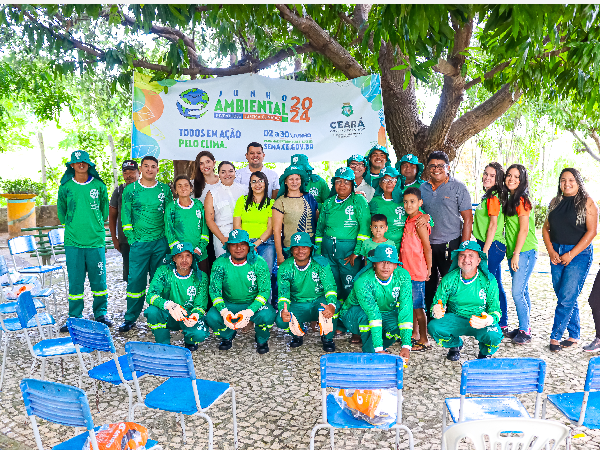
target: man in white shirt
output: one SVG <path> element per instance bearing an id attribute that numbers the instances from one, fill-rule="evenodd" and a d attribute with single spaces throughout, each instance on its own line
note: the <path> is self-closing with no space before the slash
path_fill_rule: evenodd
<path id="1" fill-rule="evenodd" d="M 247 147 L 246 158 L 248 162 L 248 166 L 238 170 L 237 169 L 235 182 L 248 187 L 252 172 L 261 171 L 266 175 L 269 182 L 268 193 L 274 200 L 276 198 L 280 187 L 279 182 L 279 175 L 275 171 L 264 166 L 263 163 L 265 156 L 262 145 L 257 142 L 251 142 Z"/>

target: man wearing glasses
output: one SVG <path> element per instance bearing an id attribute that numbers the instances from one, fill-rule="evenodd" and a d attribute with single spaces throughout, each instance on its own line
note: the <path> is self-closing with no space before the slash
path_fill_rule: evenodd
<path id="1" fill-rule="evenodd" d="M 430 279 L 425 283 L 425 295 L 426 311 L 430 311 L 435 293 L 440 280 L 447 274 L 451 264 L 451 252 L 459 248 L 461 243 L 471 239 L 473 219 L 471 199 L 465 184 L 449 175 L 449 160 L 447 154 L 442 151 L 434 151 L 427 157 L 427 167 L 429 171 L 429 180 L 420 186 L 423 203 L 423 210 L 432 218 L 435 225 L 431 230 L 430 239 L 432 251 L 432 267 Z"/>

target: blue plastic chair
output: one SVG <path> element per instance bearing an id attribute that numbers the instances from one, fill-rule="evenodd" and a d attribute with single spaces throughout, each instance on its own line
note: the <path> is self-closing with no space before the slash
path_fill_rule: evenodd
<path id="1" fill-rule="evenodd" d="M 537 392 L 534 417 L 539 419 L 545 376 L 546 365 L 542 359 L 528 358 L 495 358 L 487 359 L 466 361 L 462 366 L 460 393 L 460 398 L 447 398 L 443 407 L 442 432 L 447 429 L 447 413 L 454 422 L 500 418 L 513 418 L 517 417 L 530 418 L 529 414 L 523 405 L 514 395 Z M 494 396 L 492 397 L 467 397 L 467 394 Z"/>
<path id="2" fill-rule="evenodd" d="M 30 377 L 37 362 L 41 360 L 42 365 L 41 374 L 41 378 L 44 379 L 46 363 L 47 360 L 59 360 L 66 357 L 77 356 L 78 353 L 70 336 L 68 337 L 46 339 L 42 330 L 39 315 L 37 315 L 31 294 L 27 290 L 19 295 L 17 302 L 16 313 L 24 334 L 28 347 L 33 358 L 32 365 L 30 371 Z M 42 339 L 34 345 L 32 342 L 28 330 L 28 324 L 32 319 L 36 321 Z M 87 353 L 91 353 L 93 349 L 86 347 L 80 347 L 80 352 Z"/>
<path id="3" fill-rule="evenodd" d="M 310 450 L 314 450 L 314 441 L 317 431 L 322 428 L 329 428 L 331 448 L 334 449 L 334 428 L 382 429 L 356 418 L 342 410 L 332 394 L 327 394 L 327 388 L 344 389 L 395 389 L 397 396 L 397 412 L 396 421 L 388 426 L 388 429 L 395 429 L 396 449 L 399 445 L 400 430 L 407 431 L 409 442 L 409 448 L 413 450 L 413 438 L 412 431 L 402 423 L 403 360 L 399 356 L 379 354 L 343 353 L 322 355 L 320 359 L 321 375 L 322 409 L 322 423 L 317 424 L 311 431 Z"/>
<path id="4" fill-rule="evenodd" d="M 3 288 L 0 287 L 0 313 L 5 315 L 10 314 L 15 314 L 16 310 L 16 301 L 8 301 L 11 300 L 15 300 L 17 297 L 11 298 L 5 293 Z M 11 280 L 7 262 L 4 257 L 0 255 L 0 277 L 6 275 L 9 281 L 8 281 L 7 285 L 11 290 L 15 288 Z M 34 297 L 34 302 L 37 309 L 45 308 L 45 304 L 38 298 Z M 37 278 L 35 277 L 27 277 L 30 278 Z M 32 280 L 28 279 L 28 281 L 34 281 Z"/>
<path id="5" fill-rule="evenodd" d="M 66 255 L 57 256 L 55 252 L 55 246 L 64 246 L 64 240 L 65 228 L 59 228 L 57 229 L 53 229 L 49 231 L 48 236 L 49 241 L 51 248 L 52 253 L 54 262 L 53 265 L 61 265 L 66 262 Z"/>
<path id="6" fill-rule="evenodd" d="M 548 395 L 544 401 L 542 417 L 545 418 L 546 410 L 546 402 L 550 402 L 553 405 L 566 417 L 572 422 L 578 426 L 583 426 L 589 429 L 600 429 L 600 423 L 600 382 L 600 356 L 596 356 L 589 360 L 588 368 L 583 392 L 552 394 Z"/>
<path id="7" fill-rule="evenodd" d="M 71 427 L 84 427 L 87 431 L 72 438 L 54 447 L 53 450 L 81 450 L 89 436 L 94 450 L 99 450 L 95 432 L 101 427 L 94 427 L 93 421 L 87 397 L 84 391 L 78 388 L 62 384 L 29 378 L 21 381 L 20 385 L 27 414 L 30 420 L 38 450 L 44 450 L 36 420 L 36 417 L 55 423 Z M 156 441 L 148 440 L 146 444 L 146 449 L 162 450 L 162 448 Z"/>
<path id="8" fill-rule="evenodd" d="M 197 379 L 190 350 L 182 347 L 161 344 L 142 342 L 127 342 L 125 348 L 137 395 L 138 402 L 133 405 L 130 412 L 129 420 L 134 421 L 135 408 L 144 406 L 148 408 L 178 413 L 183 433 L 183 443 L 186 443 L 184 415 L 197 415 L 204 418 L 208 424 L 208 449 L 213 450 L 213 424 L 211 419 L 205 412 L 228 392 L 232 393 L 232 401 L 234 448 L 238 448 L 235 393 L 234 388 L 228 383 L 219 382 Z M 143 400 L 138 380 L 140 374 L 148 374 L 168 378 L 165 382 L 147 394 Z"/>
<path id="9" fill-rule="evenodd" d="M 92 380 L 106 382 L 117 386 L 122 384 L 127 391 L 129 403 L 128 411 L 131 411 L 133 400 L 133 392 L 129 384 L 133 379 L 126 355 L 118 357 L 116 351 L 108 325 L 94 321 L 78 318 L 69 318 L 66 323 L 71 338 L 75 346 L 82 371 L 82 373 L 79 378 L 79 386 L 81 389 L 83 377 L 86 376 Z M 98 354 L 98 360 L 99 364 L 88 370 L 86 365 L 83 360 L 83 355 L 80 348 L 87 348 L 101 352 L 106 352 L 111 354 L 111 359 L 102 363 Z M 98 390 L 95 389 L 97 403 L 98 405 Z"/>

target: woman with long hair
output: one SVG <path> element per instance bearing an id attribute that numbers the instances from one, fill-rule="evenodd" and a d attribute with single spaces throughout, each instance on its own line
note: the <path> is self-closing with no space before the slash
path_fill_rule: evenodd
<path id="1" fill-rule="evenodd" d="M 508 197 L 503 209 L 505 220 L 505 234 L 507 254 L 509 261 L 509 267 L 512 277 L 512 296 L 515 303 L 519 324 L 518 328 L 506 333 L 505 336 L 511 338 L 514 344 L 529 344 L 531 340 L 530 315 L 531 311 L 531 303 L 528 286 L 528 282 L 536 262 L 538 243 L 535 233 L 535 224 L 532 204 L 529 198 L 529 188 L 526 168 L 520 164 L 513 164 L 507 170 L 504 182 L 508 192 Z"/>
<path id="2" fill-rule="evenodd" d="M 488 256 L 488 268 L 496 279 L 499 291 L 499 301 L 502 314 L 499 324 L 504 334 L 508 333 L 507 320 L 507 303 L 505 291 L 501 279 L 501 264 L 506 254 L 506 242 L 504 236 L 504 215 L 502 211 L 503 204 L 506 202 L 507 192 L 504 182 L 505 174 L 501 165 L 496 162 L 491 162 L 485 168 L 482 177 L 483 187 L 485 192 L 474 214 L 473 234 L 482 249 Z"/>
<path id="3" fill-rule="evenodd" d="M 557 195 L 550 203 L 548 215 L 542 230 L 544 242 L 550 258 L 553 287 L 558 300 L 550 339 L 550 350 L 556 352 L 564 348 L 576 348 L 580 338 L 580 328 L 578 304 L 577 299 L 582 289 L 593 260 L 593 247 L 591 242 L 597 233 L 598 208 L 585 189 L 584 182 L 578 170 L 571 168 L 564 168 L 560 174 Z M 569 335 L 568 339 L 559 342 L 566 329 Z"/>
<path id="4" fill-rule="evenodd" d="M 218 167 L 218 171 L 220 183 L 211 189 L 206 196 L 204 205 L 206 216 L 206 220 L 208 227 L 214 236 L 214 244 L 215 256 L 218 257 L 226 253 L 222 246 L 228 241 L 227 237 L 233 229 L 233 215 L 236 202 L 238 198 L 247 193 L 247 187 L 235 182 L 235 167 L 230 161 L 222 161 Z"/>
<path id="5" fill-rule="evenodd" d="M 216 160 L 213 154 L 208 151 L 202 151 L 197 154 L 195 161 L 195 171 L 193 179 L 193 193 L 192 197 L 200 199 L 201 202 L 204 203 L 206 196 L 210 189 L 220 183 L 219 177 L 215 174 L 214 169 Z"/>
<path id="6" fill-rule="evenodd" d="M 275 248 L 273 236 L 272 215 L 272 208 L 273 202 L 266 193 L 269 185 L 267 176 L 261 171 L 252 172 L 249 182 L 248 191 L 248 195 L 244 195 L 238 198 L 234 209 L 233 228 L 247 231 L 257 253 L 265 259 L 269 267 L 269 273 L 272 272 L 275 260 Z"/>

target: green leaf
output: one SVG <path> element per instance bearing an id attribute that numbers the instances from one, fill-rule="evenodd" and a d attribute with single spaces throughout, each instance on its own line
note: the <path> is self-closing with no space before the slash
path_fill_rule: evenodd
<path id="1" fill-rule="evenodd" d="M 403 70 L 407 68 L 408 68 L 408 66 L 404 64 L 401 64 L 397 66 L 391 68 L 391 70 Z"/>

